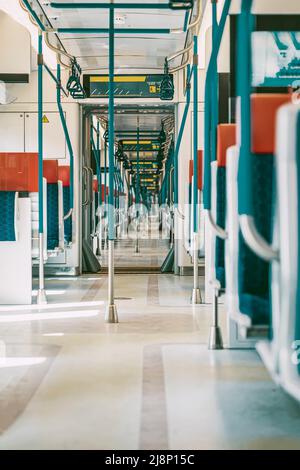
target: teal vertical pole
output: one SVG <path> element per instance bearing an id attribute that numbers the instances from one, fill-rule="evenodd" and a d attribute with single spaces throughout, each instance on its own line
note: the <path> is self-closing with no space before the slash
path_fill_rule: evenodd
<path id="1" fill-rule="evenodd" d="M 219 112 L 218 105 L 219 107 L 218 94 L 218 66 L 216 60 L 215 66 L 213 72 L 212 84 L 211 89 L 211 101 L 212 105 L 211 116 L 211 161 L 216 160 L 217 156 L 217 128 L 219 121 Z M 212 5 L 212 46 L 214 49 L 216 42 L 216 34 L 218 29 L 217 14 L 217 4 L 215 1 Z"/>
<path id="2" fill-rule="evenodd" d="M 108 219 L 108 305 L 105 320 L 109 323 L 118 323 L 118 317 L 115 303 L 114 286 L 114 251 L 115 229 L 115 218 L 114 195 L 114 113 L 114 65 L 115 43 L 114 18 L 114 9 L 110 7 L 109 14 L 109 110 L 108 122 L 109 128 L 109 196 Z M 110 4 L 114 2 L 111 0 Z"/>
<path id="3" fill-rule="evenodd" d="M 105 138 L 104 140 L 104 184 L 105 188 L 104 195 L 104 199 L 105 205 L 107 202 L 107 196 L 106 192 L 107 184 L 107 142 Z"/>
<path id="4" fill-rule="evenodd" d="M 37 304 L 46 304 L 47 302 L 44 279 L 44 217 L 43 210 L 44 206 L 43 187 L 43 40 L 42 31 L 39 31 L 38 42 L 38 61 L 37 59 L 38 67 L 38 189 L 39 193 L 38 197 L 39 215 L 39 286 L 37 298 Z"/>
<path id="5" fill-rule="evenodd" d="M 251 101 L 252 79 L 251 35 L 253 27 L 252 22 L 253 19 L 251 13 L 253 0 L 243 0 L 241 13 L 238 22 L 238 62 L 237 85 L 238 96 L 240 96 L 241 116 L 241 139 L 238 174 L 238 194 L 239 214 L 253 216 L 252 173 L 251 136 Z"/>
<path id="6" fill-rule="evenodd" d="M 179 163 L 178 158 L 181 144 L 187 118 L 190 105 L 191 97 L 191 88 L 190 83 L 188 78 L 186 86 L 186 103 L 177 139 L 174 154 L 174 202 L 175 206 L 178 206 L 179 198 L 179 175 L 178 171 Z M 187 70 L 187 76 L 190 77 L 190 65 L 188 65 Z"/>
<path id="7" fill-rule="evenodd" d="M 98 119 L 97 121 L 97 135 L 96 146 L 98 157 L 99 165 L 100 169 L 99 184 L 98 193 L 99 191 L 99 203 L 101 206 L 103 201 L 102 196 L 102 168 L 101 159 L 100 140 L 100 124 Z"/>
<path id="8" fill-rule="evenodd" d="M 139 204 L 140 200 L 140 146 L 139 142 L 140 140 L 139 136 L 140 134 L 140 130 L 138 126 L 137 131 L 137 164 L 136 183 L 136 204 Z"/>
<path id="9" fill-rule="evenodd" d="M 74 154 L 66 122 L 64 113 L 62 108 L 61 101 L 61 68 L 60 64 L 57 64 L 57 103 L 59 111 L 61 121 L 68 149 L 70 160 L 70 209 L 74 209 Z"/>
<path id="10" fill-rule="evenodd" d="M 198 266 L 199 262 L 198 257 L 198 212 L 199 208 L 198 199 L 198 37 L 194 35 L 194 47 L 193 70 L 193 143 L 193 218 L 193 287 L 191 300 L 194 305 L 202 303 L 202 299 L 199 282 Z"/>
<path id="11" fill-rule="evenodd" d="M 115 239 L 114 215 L 115 217 L 114 204 L 114 87 L 114 51 L 115 47 L 114 40 L 114 9 L 111 8 L 109 12 L 109 199 L 109 221 L 108 219 L 109 227 L 108 233 L 110 241 Z"/>
<path id="12" fill-rule="evenodd" d="M 212 150 L 211 146 L 212 138 L 212 107 L 213 103 L 211 101 L 211 89 L 214 82 L 215 71 L 217 67 L 217 61 L 223 35 L 227 19 L 231 5 L 231 0 L 225 0 L 221 17 L 214 39 L 214 42 L 209 63 L 207 70 L 205 84 L 205 101 L 204 124 L 204 181 L 203 196 L 204 208 L 207 210 L 211 210 L 211 172 Z"/>
<path id="13" fill-rule="evenodd" d="M 193 178 L 194 182 L 193 195 L 193 215 L 194 229 L 194 233 L 198 233 L 198 37 L 194 35 L 194 62 L 193 66 L 194 70 L 193 77 L 194 108 L 193 125 L 193 163 L 194 173 Z"/>
<path id="14" fill-rule="evenodd" d="M 43 235 L 44 229 L 44 224 L 43 201 L 43 37 L 41 32 L 38 38 L 38 153 L 39 157 L 38 178 L 39 202 L 39 233 Z"/>

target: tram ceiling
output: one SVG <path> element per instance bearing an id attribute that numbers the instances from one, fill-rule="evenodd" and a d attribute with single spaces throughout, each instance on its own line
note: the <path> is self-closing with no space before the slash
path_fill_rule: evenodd
<path id="1" fill-rule="evenodd" d="M 157 0 L 150 2 L 142 2 L 142 4 L 157 4 L 157 8 L 149 9 L 134 9 L 133 5 L 141 2 L 131 0 L 126 2 L 131 8 L 115 9 L 115 25 L 116 29 L 115 44 L 116 71 L 137 69 L 144 70 L 163 70 L 165 58 L 171 56 L 185 47 L 187 39 L 187 31 L 188 23 L 194 21 L 198 12 L 196 6 L 194 14 L 182 10 L 172 11 L 160 7 L 167 4 L 167 0 Z M 66 1 L 60 0 L 55 2 L 56 8 L 52 7 L 50 1 L 32 0 L 32 7 L 42 19 L 47 29 L 57 30 L 61 28 L 88 29 L 108 29 L 109 13 L 108 9 L 77 9 L 78 0 Z M 58 33 L 62 45 L 69 54 L 77 58 L 83 70 L 108 70 L 108 34 L 87 34 L 83 32 L 71 34 Z M 118 27 L 129 31 L 137 28 L 142 31 L 138 34 L 117 34 Z M 57 8 L 60 4 L 67 3 L 75 7 L 68 9 Z M 183 57 L 179 56 L 171 63 L 175 66 L 179 66 Z M 145 34 L 142 30 L 155 29 L 158 33 L 152 34 Z M 174 33 L 180 34 L 159 34 L 160 30 L 169 30 Z M 90 3 L 109 5 L 110 1 L 104 2 L 95 1 Z M 114 5 L 124 2 L 114 1 Z M 55 36 L 52 40 L 55 44 Z"/>

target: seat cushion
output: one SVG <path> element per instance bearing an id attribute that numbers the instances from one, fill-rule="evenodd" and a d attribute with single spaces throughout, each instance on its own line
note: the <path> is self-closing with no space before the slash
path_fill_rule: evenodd
<path id="1" fill-rule="evenodd" d="M 240 309 L 241 312 L 251 317 L 253 324 L 259 324 L 263 321 L 264 324 L 270 324 L 271 318 L 270 277 L 270 264 L 258 257 L 246 244 L 241 233 L 239 235 L 239 255 L 238 270 Z M 255 188 L 253 196 L 253 213 L 257 229 L 262 236 L 270 243 L 272 238 L 273 200 L 274 164 L 274 157 L 270 154 L 254 154 L 252 160 L 253 189 Z"/>
<path id="2" fill-rule="evenodd" d="M 68 186 L 64 186 L 63 189 L 63 198 L 64 216 L 65 216 L 69 213 L 70 209 L 70 187 Z M 69 244 L 72 240 L 72 217 L 69 217 L 68 219 L 64 221 L 64 231 L 65 241 Z"/>
<path id="3" fill-rule="evenodd" d="M 58 183 L 47 184 L 47 250 L 53 250 L 58 247 L 59 243 L 59 221 L 58 198 Z"/>
<path id="4" fill-rule="evenodd" d="M 0 241 L 16 241 L 15 224 L 15 215 L 16 209 L 15 205 L 16 197 L 16 193 L 13 191 L 0 191 Z"/>
<path id="5" fill-rule="evenodd" d="M 265 298 L 249 294 L 240 294 L 240 309 L 242 313 L 250 317 L 252 321 L 253 325 L 268 325 L 270 318 L 270 306 L 269 297 Z"/>
<path id="6" fill-rule="evenodd" d="M 226 167 L 217 167 L 217 190 L 216 213 L 216 222 L 221 228 L 225 229 L 226 215 Z M 224 289 L 226 284 L 225 269 L 225 241 L 216 236 L 215 260 L 215 264 L 216 278 L 220 283 L 222 288 Z"/>

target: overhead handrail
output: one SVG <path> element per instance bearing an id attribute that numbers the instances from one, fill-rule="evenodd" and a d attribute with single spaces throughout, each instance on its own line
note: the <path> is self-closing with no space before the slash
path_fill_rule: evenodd
<path id="1" fill-rule="evenodd" d="M 247 244 L 258 256 L 267 261 L 270 261 L 279 259 L 279 252 L 272 247 L 262 236 L 257 229 L 253 212 L 252 170 L 251 135 L 251 100 L 252 78 L 252 56 L 251 37 L 253 29 L 253 24 L 251 12 L 252 8 L 253 0 L 243 0 L 238 22 L 238 64 L 237 68 L 238 72 L 237 80 L 238 86 L 238 92 L 241 102 L 241 138 L 238 177 L 238 197 L 240 228 L 243 236 Z"/>
<path id="2" fill-rule="evenodd" d="M 197 35 L 197 30 L 201 20 L 202 14 L 202 0 L 198 0 L 198 4 L 197 15 L 194 21 L 188 25 L 187 30 L 188 34 L 190 32 L 190 38 L 189 44 L 185 46 L 185 48 L 168 57 L 168 62 L 170 62 L 179 57 L 182 56 L 183 59 L 187 53 L 187 57 L 185 61 L 180 65 L 174 68 L 170 69 L 170 72 L 173 73 L 177 72 L 186 68 L 189 63 L 190 65 L 191 59 L 191 53 L 193 49 L 193 37 L 195 33 L 193 33 L 193 29 L 196 28 L 196 33 Z"/>
<path id="3" fill-rule="evenodd" d="M 226 239 L 227 235 L 223 228 L 218 226 L 214 219 L 211 209 L 211 162 L 216 159 L 217 118 L 217 112 L 214 108 L 218 107 L 218 99 L 212 91 L 216 91 L 212 84 L 216 85 L 217 69 L 217 60 L 225 27 L 231 4 L 231 0 L 225 0 L 219 25 L 216 24 L 216 2 L 212 2 L 213 14 L 213 45 L 210 59 L 207 71 L 205 85 L 205 104 L 204 141 L 204 183 L 203 196 L 204 208 L 208 214 L 208 221 L 218 237 Z"/>
<path id="4" fill-rule="evenodd" d="M 61 55 L 63 55 L 69 58 L 74 58 L 64 50 L 63 49 L 59 49 L 52 44 L 49 39 L 49 36 L 47 32 L 45 32 L 45 28 L 43 24 L 36 14 L 27 0 L 19 0 L 19 3 L 22 9 L 28 13 L 29 20 L 30 20 L 33 25 L 38 27 L 45 33 L 45 37 L 44 35 L 46 46 L 53 51 L 56 52 L 58 61 L 62 66 L 66 68 L 70 68 L 70 64 L 65 64 L 61 59 Z"/>

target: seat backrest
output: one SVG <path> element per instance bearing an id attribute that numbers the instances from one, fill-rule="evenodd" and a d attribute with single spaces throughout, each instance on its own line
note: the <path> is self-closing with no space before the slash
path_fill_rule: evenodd
<path id="1" fill-rule="evenodd" d="M 16 241 L 17 199 L 18 193 L 38 192 L 38 153 L 13 153 L 0 153 L 0 237 L 0 241 Z"/>
<path id="2" fill-rule="evenodd" d="M 236 124 L 219 124 L 217 130 L 217 158 L 216 181 L 216 224 L 225 230 L 226 218 L 226 156 L 228 148 L 236 144 Z M 215 275 L 222 288 L 225 288 L 226 283 L 225 272 L 225 241 L 216 236 L 215 253 Z"/>
<path id="3" fill-rule="evenodd" d="M 63 165 L 58 167 L 58 180 L 62 182 L 63 186 L 63 203 L 64 217 L 69 213 L 71 205 L 70 200 L 70 166 Z M 64 222 L 64 237 L 66 242 L 69 243 L 72 241 L 72 217 L 68 217 Z"/>
<path id="4" fill-rule="evenodd" d="M 0 153 L 0 185 L 1 191 L 35 192 L 38 192 L 38 153 L 13 153 Z"/>
<path id="5" fill-rule="evenodd" d="M 58 191 L 58 160 L 45 160 L 43 163 L 43 173 L 44 177 L 47 181 L 47 250 L 53 250 L 59 246 L 59 214 Z"/>
<path id="6" fill-rule="evenodd" d="M 255 94 L 251 97 L 252 153 L 252 170 L 251 175 L 253 179 L 252 183 L 253 191 L 253 209 L 256 226 L 262 236 L 271 244 L 272 232 L 273 206 L 274 176 L 274 157 L 275 141 L 276 115 L 279 108 L 285 103 L 290 101 L 290 94 Z M 270 324 L 270 283 L 269 264 L 257 256 L 246 244 L 240 232 L 239 239 L 239 287 L 240 311 L 251 317 L 253 324 Z"/>

